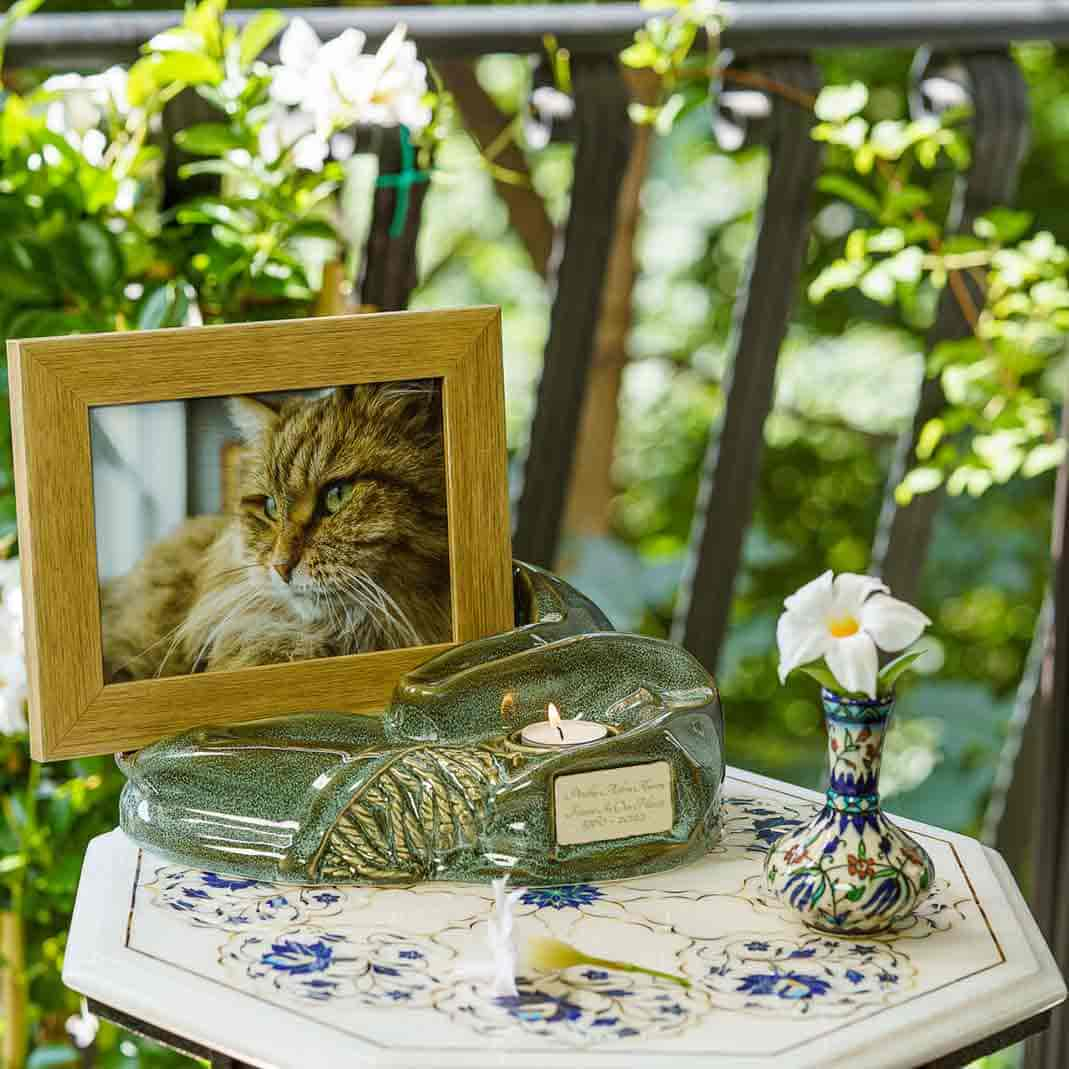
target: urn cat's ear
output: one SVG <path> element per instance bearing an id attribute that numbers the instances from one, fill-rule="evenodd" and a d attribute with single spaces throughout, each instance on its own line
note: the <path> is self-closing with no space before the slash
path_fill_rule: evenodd
<path id="1" fill-rule="evenodd" d="M 235 396 L 227 398 L 227 408 L 229 416 L 247 442 L 253 442 L 274 427 L 278 420 L 278 410 L 265 401 L 251 396 Z"/>

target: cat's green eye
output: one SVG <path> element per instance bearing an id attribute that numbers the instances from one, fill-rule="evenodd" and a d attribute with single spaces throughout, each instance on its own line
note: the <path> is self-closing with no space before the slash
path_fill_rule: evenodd
<path id="1" fill-rule="evenodd" d="M 277 503 L 274 497 L 269 496 L 264 499 L 263 506 L 263 510 L 265 514 L 269 519 L 274 520 L 278 519 L 278 510 Z"/>
<path id="2" fill-rule="evenodd" d="M 328 514 L 336 513 L 352 496 L 354 488 L 352 483 L 336 483 L 328 488 L 323 500 L 324 508 Z"/>

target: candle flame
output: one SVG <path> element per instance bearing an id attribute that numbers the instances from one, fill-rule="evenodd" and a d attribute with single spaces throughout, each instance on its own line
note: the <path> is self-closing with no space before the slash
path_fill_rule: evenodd
<path id="1" fill-rule="evenodd" d="M 559 729 L 561 718 L 558 710 L 555 704 L 551 702 L 548 705 L 547 713 L 549 723 L 555 728 Z"/>

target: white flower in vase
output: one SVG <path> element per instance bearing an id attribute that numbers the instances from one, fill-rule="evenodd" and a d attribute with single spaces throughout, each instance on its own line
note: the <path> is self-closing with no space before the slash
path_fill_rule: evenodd
<path id="1" fill-rule="evenodd" d="M 892 596 L 879 578 L 847 573 L 836 577 L 828 571 L 787 598 L 777 629 L 781 681 L 795 668 L 810 675 L 824 686 L 822 700 L 828 739 L 829 772 L 825 806 L 809 821 L 791 829 L 769 847 L 764 867 L 765 888 L 791 913 L 811 927 L 836 935 L 867 936 L 887 930 L 907 918 L 931 889 L 935 867 L 923 847 L 883 812 L 879 795 L 883 746 L 893 709 L 895 682 L 924 652 L 913 649 L 879 669 L 879 651 L 899 652 L 916 642 L 930 622 L 919 610 Z"/>
<path id="2" fill-rule="evenodd" d="M 873 577 L 849 573 L 836 576 L 829 570 L 784 600 L 785 610 L 777 624 L 777 642 L 780 656 L 779 673 L 782 683 L 795 668 L 805 670 L 831 689 L 860 694 L 875 700 L 880 689 L 886 691 L 920 653 L 910 653 L 880 670 L 878 651 L 898 652 L 913 644 L 932 621 L 913 606 L 890 596 L 887 586 Z"/>

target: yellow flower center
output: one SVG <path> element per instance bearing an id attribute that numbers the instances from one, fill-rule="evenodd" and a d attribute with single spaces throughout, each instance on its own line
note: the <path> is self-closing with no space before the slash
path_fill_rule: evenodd
<path id="1" fill-rule="evenodd" d="M 858 621 L 855 617 L 847 615 L 839 618 L 835 618 L 828 621 L 828 629 L 832 636 L 836 638 L 845 638 L 854 635 L 861 629 Z"/>

